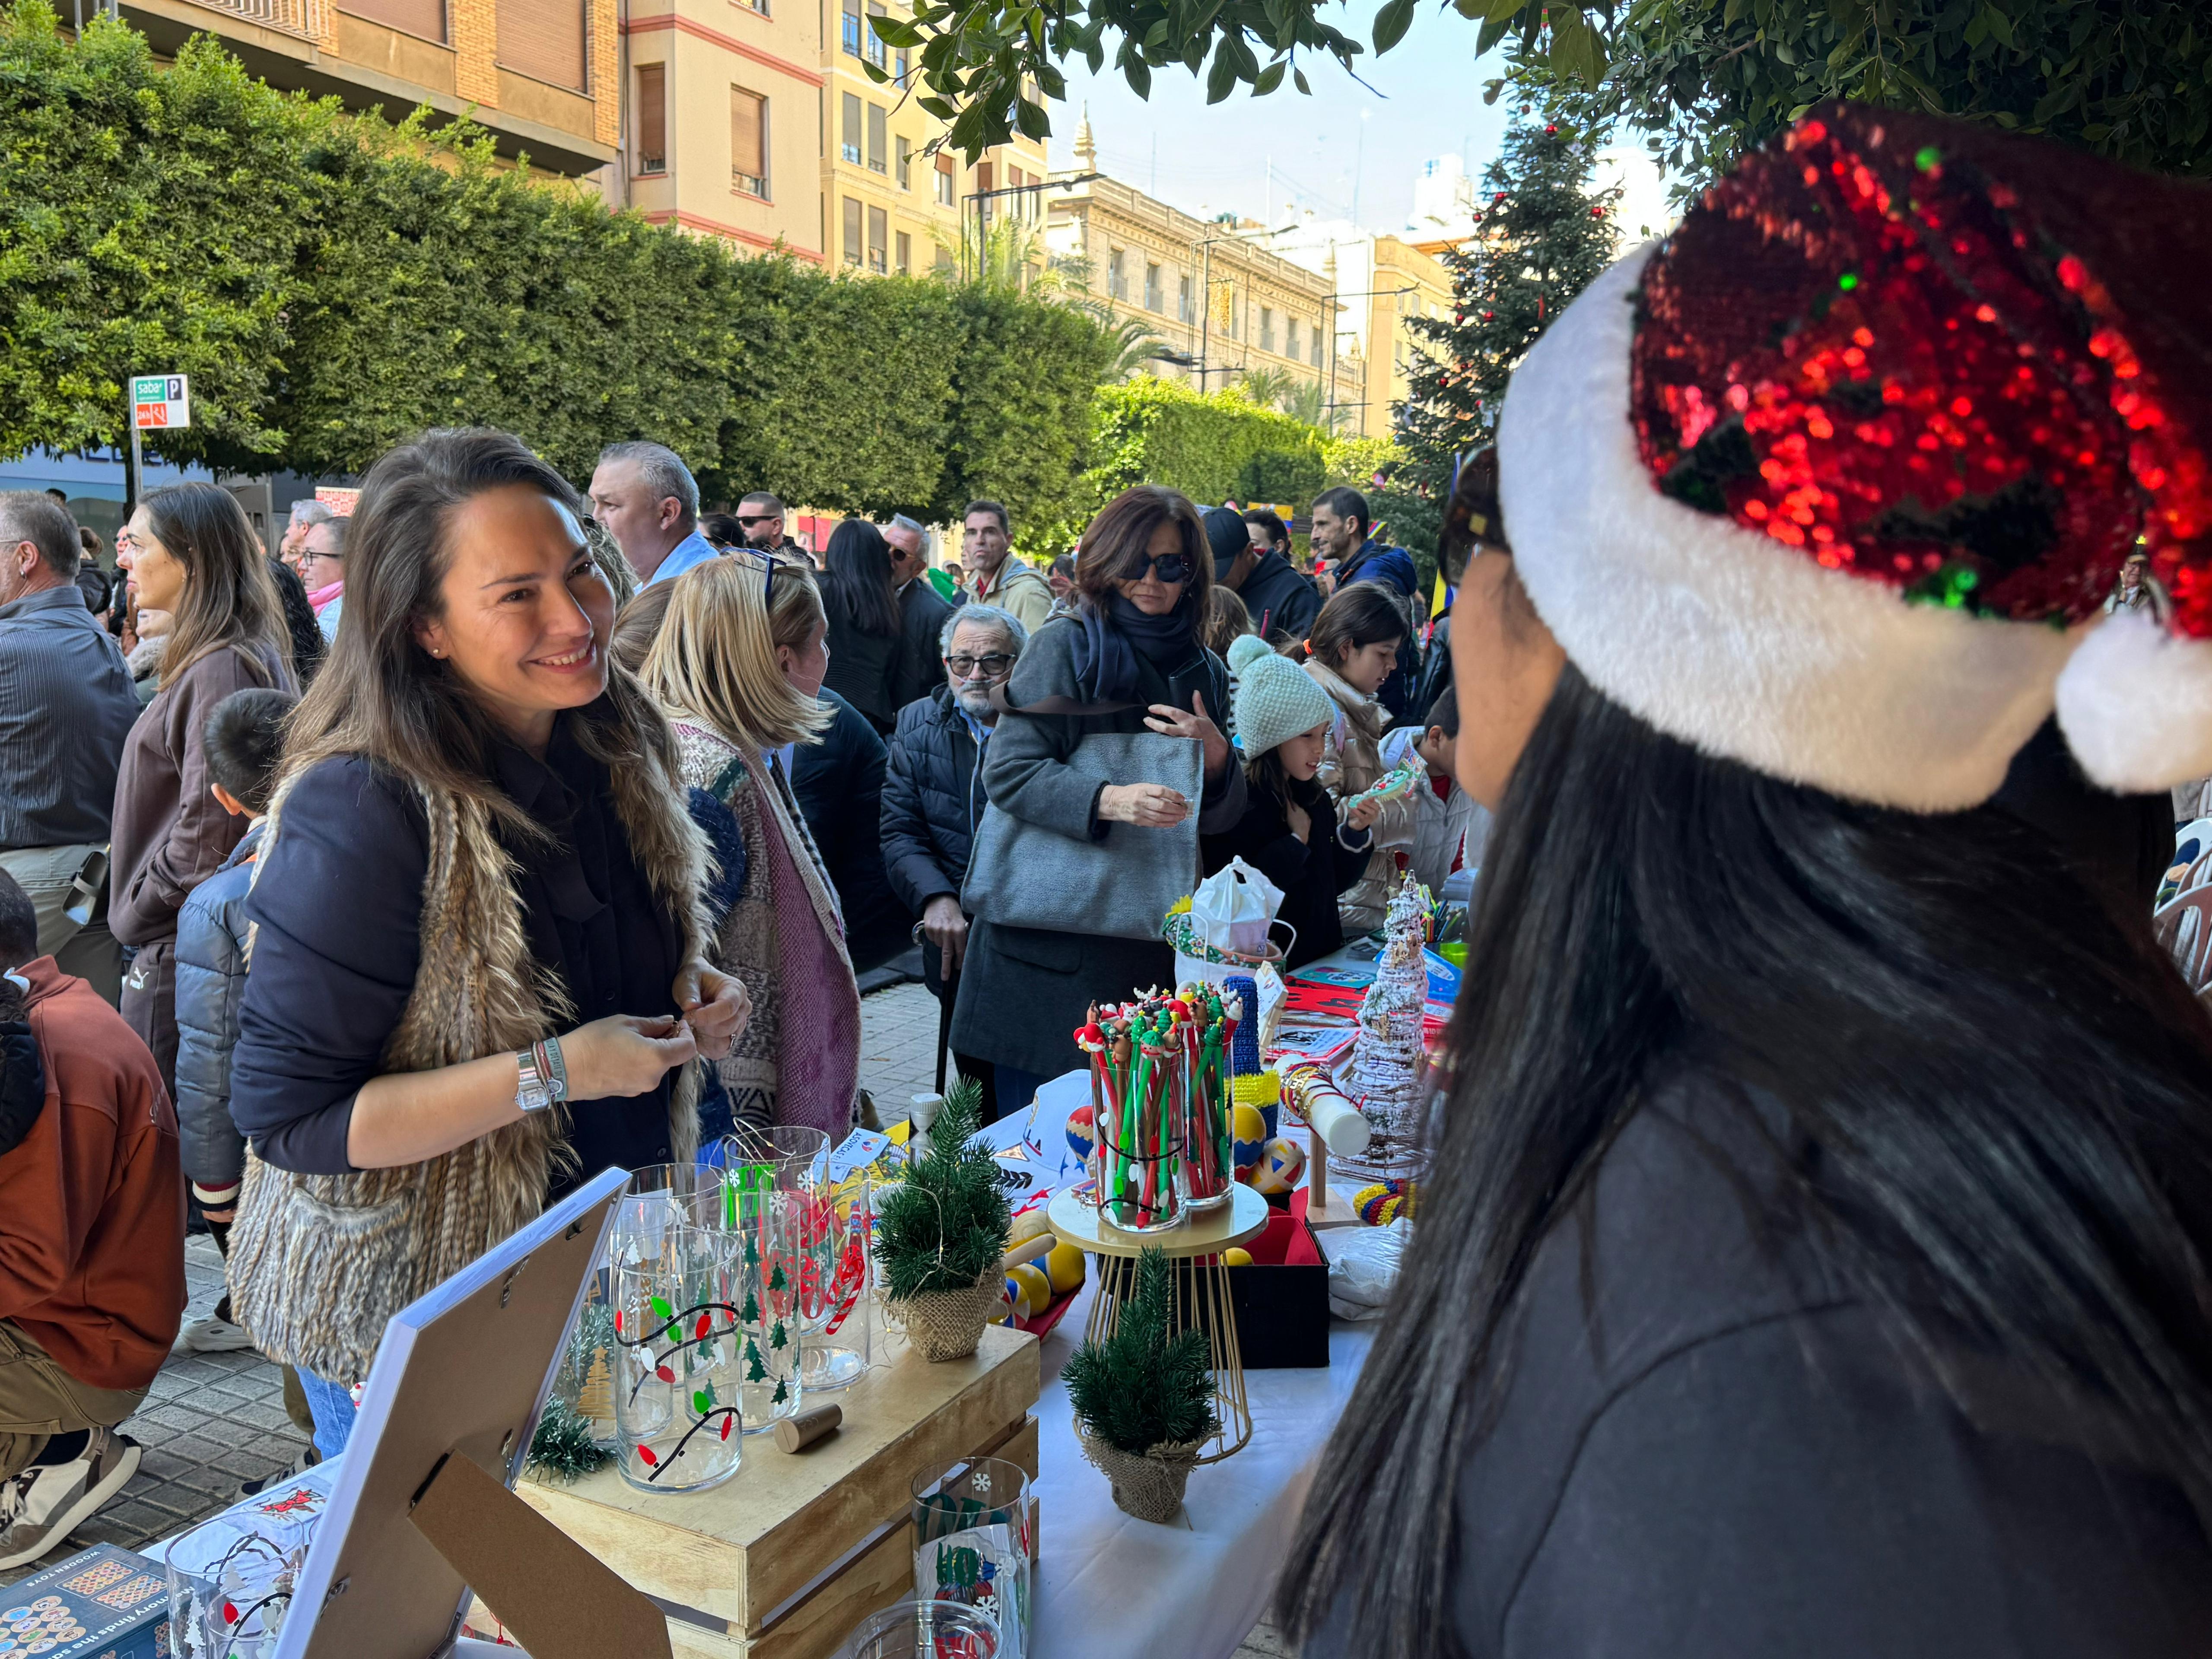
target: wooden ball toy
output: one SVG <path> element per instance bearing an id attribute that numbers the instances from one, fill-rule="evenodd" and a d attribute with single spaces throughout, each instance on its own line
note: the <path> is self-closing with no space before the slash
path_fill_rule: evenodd
<path id="1" fill-rule="evenodd" d="M 1241 1180 L 1250 1181 L 1263 1160 L 1269 1132 L 1260 1109 L 1246 1103 L 1233 1107 L 1231 1121 L 1232 1139 L 1232 1160 L 1237 1176 Z"/>
<path id="2" fill-rule="evenodd" d="M 1084 1252 L 1075 1244 L 1062 1243 L 1055 1245 L 1044 1259 L 1043 1266 L 1054 1294 L 1066 1294 L 1080 1287 L 1085 1280 L 1087 1268 Z"/>
<path id="3" fill-rule="evenodd" d="M 1054 1287 L 1045 1271 L 1034 1263 L 1023 1263 L 1011 1269 L 1007 1276 L 1009 1285 L 1017 1291 L 1016 1313 L 1023 1318 L 1032 1318 L 1046 1310 L 1053 1301 Z"/>
<path id="4" fill-rule="evenodd" d="M 1305 1165 L 1305 1152 L 1297 1141 L 1281 1136 L 1267 1141 L 1262 1160 L 1251 1182 L 1256 1190 L 1266 1194 L 1285 1194 L 1294 1189 Z"/>
<path id="5" fill-rule="evenodd" d="M 1079 1163 L 1088 1164 L 1096 1144 L 1095 1113 L 1092 1106 L 1086 1104 L 1077 1108 L 1070 1113 L 1066 1127 L 1067 1143 Z"/>
<path id="6" fill-rule="evenodd" d="M 1232 1247 L 1223 1252 L 1222 1260 L 1224 1265 L 1230 1267 L 1249 1267 L 1254 1264 L 1254 1259 L 1249 1251 L 1240 1247 Z"/>

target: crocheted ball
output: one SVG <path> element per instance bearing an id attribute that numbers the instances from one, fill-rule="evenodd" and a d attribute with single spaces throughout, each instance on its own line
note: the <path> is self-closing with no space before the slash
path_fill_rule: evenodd
<path id="1" fill-rule="evenodd" d="M 1067 1143 L 1079 1162 L 1087 1164 L 1095 1146 L 1096 1138 L 1094 1109 L 1090 1104 L 1085 1104 L 1075 1109 L 1070 1113 L 1066 1127 Z"/>
<path id="2" fill-rule="evenodd" d="M 1298 1142 L 1280 1137 L 1267 1140 L 1260 1167 L 1251 1182 L 1261 1194 L 1285 1194 L 1294 1188 L 1304 1168 L 1305 1152 Z"/>
<path id="3" fill-rule="evenodd" d="M 1354 1195 L 1354 1208 L 1361 1221 L 1374 1225 L 1386 1225 L 1401 1214 L 1411 1214 L 1413 1206 L 1414 1184 L 1403 1179 L 1393 1179 L 1362 1188 Z"/>
<path id="4" fill-rule="evenodd" d="M 1015 1298 L 1015 1310 L 1020 1317 L 1031 1318 L 1047 1310 L 1054 1297 L 1054 1286 L 1045 1271 L 1033 1262 L 1018 1264 L 1007 1273 L 1007 1284 Z"/>
<path id="5" fill-rule="evenodd" d="M 1054 1294 L 1066 1294 L 1078 1288 L 1085 1281 L 1087 1266 L 1083 1251 L 1076 1245 L 1062 1243 L 1055 1245 L 1042 1261 Z"/>
<path id="6" fill-rule="evenodd" d="M 1254 1105 L 1240 1104 L 1234 1107 L 1231 1118 L 1232 1161 L 1238 1179 L 1249 1181 L 1262 1161 L 1270 1134 L 1269 1127 L 1261 1111 Z"/>

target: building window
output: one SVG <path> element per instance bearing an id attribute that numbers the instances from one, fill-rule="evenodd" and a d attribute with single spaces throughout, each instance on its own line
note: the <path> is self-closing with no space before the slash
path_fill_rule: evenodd
<path id="1" fill-rule="evenodd" d="M 894 140 L 895 176 L 897 185 L 902 191 L 912 189 L 911 173 L 912 151 L 910 141 L 902 135 Z"/>
<path id="2" fill-rule="evenodd" d="M 1317 320 L 1312 326 L 1310 332 L 1310 362 L 1316 367 L 1323 364 L 1325 339 L 1322 324 Z"/>
<path id="3" fill-rule="evenodd" d="M 887 111 L 884 106 L 871 102 L 867 110 L 867 165 L 872 171 L 882 175 L 888 171 Z"/>
<path id="4" fill-rule="evenodd" d="M 1144 303 L 1146 309 L 1157 313 L 1162 311 L 1164 303 L 1161 267 L 1157 263 L 1147 262 L 1146 267 Z"/>
<path id="5" fill-rule="evenodd" d="M 862 263 L 862 204 L 858 199 L 848 197 L 842 199 L 843 240 L 842 251 L 844 263 L 857 267 Z"/>
<path id="6" fill-rule="evenodd" d="M 1300 354 L 1298 341 L 1298 323 L 1295 318 L 1286 318 L 1285 325 L 1285 354 L 1294 362 L 1299 359 Z"/>
<path id="7" fill-rule="evenodd" d="M 1108 267 L 1108 292 L 1110 299 L 1126 301 L 1127 298 L 1127 288 L 1124 250 L 1115 248 L 1109 251 Z"/>
<path id="8" fill-rule="evenodd" d="M 741 192 L 766 199 L 768 194 L 767 162 L 768 151 L 768 102 L 763 96 L 733 86 L 731 90 L 732 130 L 732 165 L 733 188 Z"/>
<path id="9" fill-rule="evenodd" d="M 935 199 L 938 204 L 949 208 L 956 205 L 957 179 L 955 163 L 951 155 L 941 153 L 937 155 L 935 162 Z"/>
<path id="10" fill-rule="evenodd" d="M 1260 349 L 1271 354 L 1274 349 L 1274 313 L 1273 308 L 1262 307 L 1261 310 L 1260 337 Z"/>
<path id="11" fill-rule="evenodd" d="M 862 165 L 862 101 L 858 94 L 848 93 L 842 94 L 842 134 L 841 157 L 845 162 L 855 166 Z"/>
<path id="12" fill-rule="evenodd" d="M 343 9 L 349 13 L 427 40 L 444 44 L 448 39 L 448 23 L 445 0 L 345 0 Z"/>
<path id="13" fill-rule="evenodd" d="M 866 59 L 879 68 L 887 67 L 888 48 L 884 40 L 871 27 L 866 28 L 864 36 L 865 53 Z M 868 9 L 870 16 L 884 16 L 887 15 L 884 6 L 871 0 Z"/>
<path id="14" fill-rule="evenodd" d="M 580 92 L 587 89 L 588 55 L 585 0 L 496 0 L 496 60 L 500 66 L 550 85 Z"/>
<path id="15" fill-rule="evenodd" d="M 862 20 L 860 0 L 842 0 L 842 47 L 846 54 L 858 58 L 862 55 L 865 25 Z"/>
<path id="16" fill-rule="evenodd" d="M 896 270 L 902 276 L 911 275 L 911 238 L 908 233 L 902 231 L 896 234 L 895 239 L 896 258 Z"/>
<path id="17" fill-rule="evenodd" d="M 888 251 L 889 232 L 887 210 L 871 205 L 867 210 L 868 249 L 868 268 L 879 275 L 888 271 Z"/>
<path id="18" fill-rule="evenodd" d="M 635 68 L 637 126 L 635 172 L 640 175 L 665 173 L 667 165 L 666 142 L 665 69 L 665 64 L 640 64 Z"/>
<path id="19" fill-rule="evenodd" d="M 1184 275 L 1179 277 L 1177 313 L 1178 320 L 1185 324 L 1195 321 L 1193 301 L 1193 283 L 1190 276 Z"/>
<path id="20" fill-rule="evenodd" d="M 896 52 L 894 58 L 895 76 L 897 83 L 903 87 L 909 82 L 911 72 L 911 61 L 909 50 L 901 47 Z"/>

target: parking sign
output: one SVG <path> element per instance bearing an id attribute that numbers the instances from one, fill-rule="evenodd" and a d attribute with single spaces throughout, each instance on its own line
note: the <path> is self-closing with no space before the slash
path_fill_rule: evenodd
<path id="1" fill-rule="evenodd" d="M 188 428 L 190 422 L 188 377 L 180 374 L 132 376 L 133 424 L 140 429 Z"/>

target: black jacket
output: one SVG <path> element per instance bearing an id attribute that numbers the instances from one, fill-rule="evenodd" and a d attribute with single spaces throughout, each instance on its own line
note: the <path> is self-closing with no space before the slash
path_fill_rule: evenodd
<path id="1" fill-rule="evenodd" d="M 1279 629 L 1299 641 L 1306 636 L 1323 603 L 1319 592 L 1279 551 L 1271 550 L 1262 556 L 1238 590 L 1255 629 L 1264 635 Z"/>
<path id="2" fill-rule="evenodd" d="M 955 607 L 939 596 L 925 577 L 911 580 L 898 596 L 905 653 L 896 686 L 896 708 L 902 710 L 915 700 L 927 696 L 934 687 L 944 684 L 940 644 L 942 629 Z"/>
<path id="3" fill-rule="evenodd" d="M 1921 1351 L 1832 1266 L 1794 1207 L 1771 1148 L 1791 1143 L 1786 1123 L 1738 1087 L 1693 1074 L 1656 1087 L 1604 1155 L 1589 1197 L 1556 1223 L 1535 1249 L 1506 1350 L 1514 1358 L 1494 1425 L 1461 1462 L 1449 1621 L 1469 1659 L 1632 1653 L 1650 1659 L 1786 1656 L 1798 1659 L 2049 1659 L 2201 1655 L 2212 1625 L 2212 1546 L 2178 1486 L 2133 1462 L 2095 1409 L 2069 1410 L 2017 1369 L 1961 1341 L 1942 1345 L 1957 1395 L 1936 1381 Z M 1344 1647 L 1334 1630 L 1305 1646 L 1306 1659 L 1333 1659 Z M 1437 1425 L 1409 1422 L 1405 1432 L 1432 1439 Z"/>
<path id="4" fill-rule="evenodd" d="M 1427 610 L 1419 599 L 1418 570 L 1413 557 L 1403 550 L 1370 538 L 1343 564 L 1337 575 L 1338 591 L 1356 582 L 1370 582 L 1383 586 L 1397 597 L 1408 631 L 1398 655 L 1397 665 L 1376 693 L 1395 725 L 1416 715 L 1415 695 L 1424 671 L 1419 634 Z"/>
<path id="5" fill-rule="evenodd" d="M 848 948 L 856 975 L 881 965 L 909 947 L 914 915 L 897 897 L 886 878 L 880 831 L 880 805 L 887 767 L 884 741 L 858 709 L 825 685 L 821 696 L 835 709 L 835 720 L 820 743 L 800 745 L 794 753 L 792 787 L 838 896 L 846 927 Z"/>
<path id="6" fill-rule="evenodd" d="M 1344 939 L 1336 896 L 1358 883 L 1372 853 L 1370 831 L 1349 833 L 1340 842 L 1334 805 L 1325 791 L 1316 789 L 1308 839 L 1302 842 L 1290 830 L 1284 802 L 1273 791 L 1248 781 L 1248 805 L 1243 817 L 1226 832 L 1201 837 L 1201 857 L 1206 874 L 1215 874 L 1239 855 L 1282 890 L 1284 896 L 1277 917 L 1297 931 L 1284 966 L 1292 969 L 1340 949 Z"/>
<path id="7" fill-rule="evenodd" d="M 986 801 L 981 775 L 981 752 L 948 685 L 940 684 L 933 691 L 902 708 L 889 749 L 880 814 L 883 852 L 889 882 L 900 900 L 918 916 L 937 896 L 959 895 Z"/>

